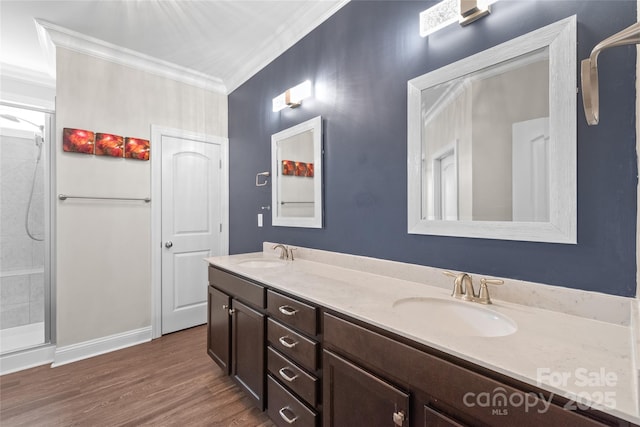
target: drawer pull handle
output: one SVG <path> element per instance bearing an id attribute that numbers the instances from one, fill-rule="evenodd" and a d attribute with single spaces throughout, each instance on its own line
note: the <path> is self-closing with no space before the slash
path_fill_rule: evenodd
<path id="1" fill-rule="evenodd" d="M 286 305 L 284 305 L 279 307 L 279 311 L 283 314 L 289 316 L 293 316 L 299 311 L 294 308 Z"/>
<path id="2" fill-rule="evenodd" d="M 292 339 L 292 338 L 288 336 L 284 336 L 279 338 L 279 342 L 285 347 L 290 349 L 295 347 L 298 343 L 298 342 Z M 292 342 L 287 341 L 287 339 L 291 341 Z"/>
<path id="3" fill-rule="evenodd" d="M 279 410 L 279 413 L 282 419 L 289 424 L 293 424 L 298 418 L 289 407 L 284 407 Z M 288 417 L 285 413 L 285 411 L 288 411 L 295 415 L 294 416 L 293 418 Z"/>
<path id="4" fill-rule="evenodd" d="M 298 376 L 299 375 L 295 374 L 292 376 L 287 375 L 286 370 L 290 368 L 287 367 L 283 367 L 278 371 L 281 377 L 288 382 L 293 382 Z"/>

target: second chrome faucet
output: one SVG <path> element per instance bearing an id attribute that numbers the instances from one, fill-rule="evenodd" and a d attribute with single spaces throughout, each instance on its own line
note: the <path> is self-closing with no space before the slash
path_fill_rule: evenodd
<path id="1" fill-rule="evenodd" d="M 497 279 L 490 279 L 482 278 L 480 281 L 480 289 L 478 294 L 475 290 L 472 277 L 467 273 L 453 273 L 448 271 L 444 271 L 443 274 L 455 278 L 454 282 L 454 286 L 452 294 L 453 297 L 467 301 L 477 302 L 483 304 L 492 304 L 488 289 L 488 284 L 499 285 L 503 284 L 504 281 Z"/>
<path id="2" fill-rule="evenodd" d="M 281 250 L 279 258 L 285 260 L 289 260 L 293 261 L 294 259 L 294 255 L 293 250 L 294 252 L 295 248 L 291 248 L 286 246 L 286 245 L 281 244 L 277 244 L 271 249 L 277 250 L 275 249 L 280 249 Z"/>

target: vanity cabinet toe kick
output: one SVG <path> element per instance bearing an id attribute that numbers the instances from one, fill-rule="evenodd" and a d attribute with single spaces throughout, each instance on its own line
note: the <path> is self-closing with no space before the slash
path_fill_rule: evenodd
<path id="1" fill-rule="evenodd" d="M 537 427 L 542 426 L 633 426 L 628 422 L 595 410 L 567 410 L 563 408 L 566 400 L 506 376 L 454 357 L 340 313 L 309 303 L 266 285 L 259 284 L 224 270 L 209 266 L 209 304 L 208 353 L 228 374 L 232 375 L 260 409 L 265 410 L 274 423 L 280 427 L 297 426 L 329 427 L 352 426 L 384 427 L 499 426 Z M 223 306 L 241 308 L 241 322 L 236 322 Z M 253 357 L 233 354 L 239 348 L 252 348 Z M 479 401 L 479 396 L 490 396 L 492 406 Z M 251 344 L 238 345 L 239 340 L 251 339 Z"/>

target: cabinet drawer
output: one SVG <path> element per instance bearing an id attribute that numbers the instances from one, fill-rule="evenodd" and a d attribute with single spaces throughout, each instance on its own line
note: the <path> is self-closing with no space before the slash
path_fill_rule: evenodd
<path id="1" fill-rule="evenodd" d="M 312 336 L 317 335 L 317 311 L 316 307 L 303 303 L 297 300 L 272 291 L 267 291 L 267 309 L 270 316 L 278 319 L 284 323 L 292 327 Z"/>
<path id="2" fill-rule="evenodd" d="M 293 424 L 296 426 L 313 427 L 317 426 L 317 414 L 296 398 L 280 385 L 270 376 L 268 376 L 268 415 L 275 424 L 281 427 L 287 427 Z"/>
<path id="3" fill-rule="evenodd" d="M 377 372 L 383 372 L 386 377 L 393 381 L 427 393 L 434 398 L 429 406 L 439 408 L 440 402 L 460 414 L 459 418 L 464 420 L 469 419 L 477 423 L 489 425 L 516 425 L 520 427 L 547 425 L 604 426 L 600 422 L 552 404 L 548 408 L 536 392 L 528 393 L 417 349 L 329 314 L 324 313 L 323 323 L 324 345 L 346 355 Z M 498 407 L 465 404 L 472 397 L 492 395 L 497 389 L 511 401 L 530 403 L 517 405 L 506 404 Z"/>
<path id="4" fill-rule="evenodd" d="M 317 370 L 318 350 L 318 343 L 309 339 L 269 318 L 267 330 L 269 343 L 276 349 L 285 355 L 297 362 L 303 367 L 311 371 Z"/>
<path id="5" fill-rule="evenodd" d="M 318 379 L 307 373 L 295 364 L 277 352 L 272 348 L 268 346 L 268 370 L 273 376 L 279 380 L 300 397 L 313 407 L 317 407 L 318 387 Z"/>
<path id="6" fill-rule="evenodd" d="M 237 298 L 258 308 L 265 308 L 265 288 L 234 275 L 210 266 L 209 269 L 209 283 L 213 286 Z"/>

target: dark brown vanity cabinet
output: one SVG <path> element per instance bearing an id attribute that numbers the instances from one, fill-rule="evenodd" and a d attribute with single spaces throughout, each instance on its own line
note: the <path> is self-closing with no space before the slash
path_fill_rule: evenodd
<path id="1" fill-rule="evenodd" d="M 255 405 L 261 409 L 265 408 L 265 352 L 264 348 L 265 332 L 265 289 L 261 286 L 210 266 L 209 271 L 208 325 L 208 354 L 227 374 L 231 375 L 253 400 Z"/>
<path id="2" fill-rule="evenodd" d="M 342 314 L 317 307 L 220 269 L 209 267 L 208 354 L 253 398 L 257 407 L 267 410 L 269 416 L 277 426 L 328 427 L 381 427 L 540 426 L 631 426 L 627 422 L 601 412 L 589 410 L 573 411 L 563 409 L 566 400 L 511 378 L 457 358 Z"/>
<path id="3" fill-rule="evenodd" d="M 366 405 L 368 411 L 373 411 L 376 407 L 384 409 L 377 419 L 361 425 L 376 426 L 390 426 L 391 412 L 403 411 L 410 424 L 395 424 L 430 427 L 453 426 L 582 426 L 629 425 L 600 413 L 593 413 L 588 416 L 564 409 L 557 399 L 551 404 L 547 404 L 551 396 L 525 386 L 521 388 L 502 382 L 460 365 L 455 361 L 449 361 L 336 316 L 325 313 L 323 319 L 324 349 L 324 426 L 354 425 L 353 408 Z M 399 400 L 404 390 L 410 402 Z M 407 412 L 402 405 L 412 409 L 411 413 Z M 399 421 L 401 417 L 394 415 L 394 421 Z M 602 417 L 602 422 L 591 417 Z"/>
<path id="4" fill-rule="evenodd" d="M 277 425 L 282 427 L 291 425 L 315 427 L 319 425 L 320 395 L 319 389 L 320 379 L 320 344 L 318 340 L 318 308 L 298 300 L 270 290 L 267 293 L 267 310 L 269 317 L 267 322 L 268 396 L 268 414 Z"/>

